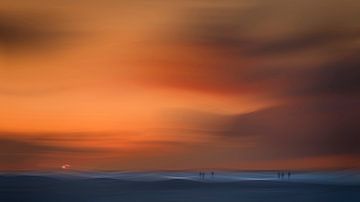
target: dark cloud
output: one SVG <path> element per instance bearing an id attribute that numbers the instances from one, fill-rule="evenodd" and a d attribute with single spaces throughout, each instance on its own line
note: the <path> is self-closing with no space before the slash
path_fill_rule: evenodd
<path id="1" fill-rule="evenodd" d="M 289 54 L 293 52 L 299 52 L 309 50 L 327 50 L 335 46 L 348 46 L 348 43 L 354 42 L 360 38 L 360 27 L 358 28 L 327 27 L 322 27 L 293 33 L 289 33 L 280 37 L 258 37 L 242 33 L 242 27 L 241 23 L 237 24 L 234 18 L 233 24 L 221 22 L 212 22 L 210 23 L 200 22 L 190 28 L 183 28 L 190 33 L 181 33 L 182 39 L 184 43 L 189 43 L 211 48 L 228 53 L 243 55 L 250 57 L 269 56 L 283 54 Z M 266 30 L 262 30 L 261 31 L 266 32 Z"/>
<path id="2" fill-rule="evenodd" d="M 318 70 L 313 82 L 310 87 L 308 86 L 310 93 L 329 94 L 335 94 L 343 96 L 348 94 L 353 95 L 359 95 L 360 89 L 360 53 L 356 53 L 349 57 L 345 57 L 333 62 L 323 66 Z"/>
<path id="3" fill-rule="evenodd" d="M 249 134 L 255 136 L 258 144 L 257 148 L 264 148 L 267 154 L 272 154 L 276 157 L 303 157 L 323 155 L 355 154 L 360 155 L 360 151 L 357 146 L 360 142 L 357 134 L 360 132 L 360 128 L 355 123 L 357 118 L 353 114 L 357 107 L 357 103 L 346 102 L 342 103 L 317 103 L 303 104 L 286 107 L 275 108 L 253 113 L 243 116 L 236 117 L 233 122 L 228 126 L 234 137 L 240 134 Z"/>
<path id="4" fill-rule="evenodd" d="M 50 144 L 32 137 L 27 136 L 30 134 L 21 135 L 16 133 L 3 133 L 2 131 L 0 141 L 0 169 L 23 168 L 29 168 L 29 164 L 35 164 L 38 162 L 44 162 L 53 156 L 57 154 L 71 155 L 78 154 L 87 155 L 91 155 L 95 153 L 104 152 L 104 150 L 94 148 L 72 147 L 56 144 Z M 8 135 L 15 135 L 18 137 L 12 137 Z M 59 137 L 57 143 L 61 143 L 60 139 Z"/>
<path id="5" fill-rule="evenodd" d="M 360 54 L 354 52 L 345 56 L 340 56 L 337 58 L 333 58 L 321 64 L 309 64 L 309 67 L 302 64 L 284 64 L 280 65 L 269 62 L 260 65 L 252 64 L 246 64 L 242 65 L 240 61 L 237 66 L 235 62 L 225 62 L 220 64 L 217 62 L 213 64 L 204 64 L 204 67 L 196 67 L 199 71 L 196 73 L 185 68 L 176 73 L 180 75 L 171 77 L 165 74 L 160 79 L 158 74 L 156 83 L 173 87 L 212 93 L 219 94 L 242 95 L 254 95 L 265 94 L 279 98 L 298 98 L 312 96 L 325 96 L 329 95 L 336 96 L 348 96 L 359 95 L 360 82 L 360 74 L 359 70 L 360 62 L 359 58 Z"/>
<path id="6" fill-rule="evenodd" d="M 302 1 L 292 2 L 280 0 L 271 1 L 258 1 L 251 6 L 238 6 L 228 2 L 221 6 L 195 7 L 182 15 L 183 19 L 178 21 L 178 26 L 161 37 L 170 38 L 171 43 L 186 44 L 192 47 L 198 47 L 192 52 L 179 54 L 179 58 L 166 58 L 163 63 L 168 64 L 169 67 L 179 67 L 175 75 L 156 71 L 154 78 L 155 82 L 165 86 L 215 93 L 232 94 L 269 94 L 274 96 L 283 95 L 289 96 L 322 93 L 334 94 L 334 92 L 347 93 L 357 85 L 359 56 L 358 52 L 360 48 L 358 42 L 360 35 L 360 26 L 356 23 L 360 18 L 357 9 L 360 5 L 357 1 L 348 1 L 341 3 L 334 1 Z M 199 60 L 194 63 L 185 60 L 183 55 L 193 56 L 199 54 Z M 212 54 L 207 58 L 201 58 L 210 50 Z"/>
<path id="7" fill-rule="evenodd" d="M 239 143 L 239 152 L 248 154 L 250 158 L 255 159 L 259 158 L 268 160 L 281 159 L 302 158 L 333 155 L 351 155 L 360 156 L 360 150 L 358 146 L 360 143 L 360 138 L 358 135 L 360 131 L 360 127 L 357 123 L 360 117 L 359 100 L 313 100 L 311 101 L 288 105 L 269 108 L 246 114 L 225 116 L 221 115 L 218 119 L 223 119 L 222 124 L 214 123 L 210 119 L 206 124 L 198 125 L 191 123 L 191 127 L 197 127 L 197 129 L 208 135 L 220 138 L 219 142 L 227 141 Z M 242 145 L 248 142 L 252 143 L 253 147 L 243 149 Z M 206 132 L 207 128 L 211 128 L 210 132 Z"/>
<path id="8" fill-rule="evenodd" d="M 33 141 L 22 140 L 6 138 L 2 138 L 1 140 L 0 138 L 0 150 L 2 154 L 14 155 L 19 154 L 34 154 L 39 153 L 60 152 L 87 152 L 91 151 L 90 149 L 76 148 L 57 146 L 47 145 L 39 142 Z"/>
<path id="9" fill-rule="evenodd" d="M 264 77 L 262 81 L 267 84 L 265 90 L 273 92 L 273 95 L 294 99 L 305 99 L 311 97 L 315 98 L 330 97 L 333 99 L 356 99 L 360 94 L 360 72 L 359 70 L 360 62 L 359 58 L 360 54 L 357 52 L 328 61 L 321 65 L 302 68 L 288 68 L 274 75 L 268 75 L 268 77 Z M 271 78 L 275 79 L 275 82 L 268 82 Z"/>
<path id="10" fill-rule="evenodd" d="M 48 14 L 44 14 L 38 15 L 22 13 L 2 13 L 0 16 L 0 48 L 6 51 L 33 50 L 39 50 L 39 48 L 47 48 L 57 44 L 57 43 L 73 34 L 69 31 L 66 30 L 62 23 L 58 19 L 58 17 L 52 16 Z"/>
<path id="11" fill-rule="evenodd" d="M 249 45 L 242 53 L 250 56 L 272 55 L 281 54 L 286 54 L 290 53 L 294 51 L 303 51 L 315 49 L 326 49 L 330 48 L 335 45 L 350 42 L 357 40 L 360 36 L 360 29 L 356 31 L 351 31 L 347 33 L 342 30 L 315 30 L 314 32 L 306 33 L 302 35 L 294 36 L 289 36 L 286 38 L 270 41 L 265 41 L 261 43 L 254 41 L 248 43 Z M 238 46 L 241 47 L 241 44 Z"/>
<path id="12" fill-rule="evenodd" d="M 301 51 L 309 49 L 322 48 L 326 49 L 335 44 L 340 44 L 343 46 L 348 46 L 347 42 L 352 42 L 357 40 L 360 35 L 360 28 L 356 23 L 356 19 L 360 19 L 360 16 L 356 9 L 360 4 L 355 1 L 348 1 L 339 5 L 334 1 L 326 1 L 318 0 L 314 1 L 290 2 L 282 0 L 272 0 L 270 1 L 258 1 L 251 6 L 246 7 L 228 3 L 221 7 L 206 7 L 191 9 L 185 16 L 177 31 L 173 34 L 175 38 L 184 43 L 203 45 L 226 51 L 241 51 L 241 54 L 253 55 L 257 56 L 289 53 L 293 51 Z M 337 13 L 333 13 L 333 9 L 337 9 Z"/>
<path id="13" fill-rule="evenodd" d="M 24 140 L 7 138 L 1 138 L 0 140 L 0 144 L 1 148 L 0 149 L 1 153 L 10 155 L 15 154 L 27 154 L 36 153 L 57 152 L 91 152 L 100 151 L 100 150 L 89 148 L 78 148 L 63 146 L 59 146 L 48 144 L 43 143 L 45 142 L 40 141 L 32 140 L 33 138 L 34 137 L 30 138 L 23 137 Z M 58 138 L 59 141 L 62 138 Z"/>

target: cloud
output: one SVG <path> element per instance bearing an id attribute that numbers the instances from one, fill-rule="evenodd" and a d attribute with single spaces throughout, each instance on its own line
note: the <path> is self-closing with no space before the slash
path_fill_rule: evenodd
<path id="1" fill-rule="evenodd" d="M 251 56 L 263 56 L 281 54 L 288 54 L 292 52 L 299 51 L 297 52 L 315 49 L 327 49 L 334 45 L 343 44 L 356 41 L 360 36 L 360 30 L 354 31 L 333 30 L 330 28 L 327 30 L 316 30 L 312 32 L 308 33 L 303 33 L 302 35 L 294 36 L 288 36 L 287 38 L 279 39 L 271 41 L 267 41 L 260 43 L 255 41 L 247 42 L 249 47 L 245 49 L 244 54 Z"/>
<path id="2" fill-rule="evenodd" d="M 323 0 L 312 1 L 290 2 L 282 0 L 272 0 L 270 1 L 258 1 L 251 6 L 238 6 L 228 3 L 221 7 L 208 7 L 198 8 L 189 12 L 175 38 L 193 44 L 205 45 L 216 48 L 231 51 L 239 51 L 243 54 L 256 55 L 280 54 L 314 48 L 327 48 L 331 45 L 341 43 L 346 46 L 345 42 L 350 41 L 356 41 L 359 37 L 360 31 L 360 27 L 356 26 L 355 19 L 359 19 L 360 17 L 355 8 L 360 6 L 359 2 L 353 1 L 348 1 L 341 4 L 335 1 L 321 1 Z M 336 13 L 332 12 L 335 7 L 339 11 Z"/>
<path id="3" fill-rule="evenodd" d="M 104 168 L 109 169 L 144 169 L 175 168 L 172 166 L 188 167 L 185 165 L 195 166 L 200 166 L 204 158 L 208 158 L 209 163 L 212 158 L 203 156 L 207 151 L 209 145 L 204 142 L 189 139 L 185 140 L 179 139 L 154 139 L 140 138 L 132 141 L 128 140 L 118 133 L 24 133 L 0 132 L 0 170 L 49 169 L 53 170 L 58 168 L 65 163 L 72 164 L 74 169 L 79 169 L 100 168 L 104 165 L 112 165 Z M 150 131 L 158 134 L 165 131 L 157 131 Z M 188 154 L 192 154 L 193 158 L 186 158 Z"/>
<path id="4" fill-rule="evenodd" d="M 321 95 L 326 94 L 335 94 L 343 96 L 348 95 L 359 95 L 360 89 L 360 68 L 359 70 L 360 62 L 360 53 L 355 53 L 350 56 L 342 58 L 337 61 L 332 62 L 323 66 L 314 72 L 313 77 L 313 82 L 307 88 L 308 93 L 319 94 Z"/>
<path id="5" fill-rule="evenodd" d="M 9 155 L 16 154 L 31 154 L 38 153 L 59 152 L 86 152 L 93 151 L 90 149 L 78 148 L 74 148 L 62 146 L 58 146 L 48 145 L 38 142 L 34 141 L 21 140 L 15 139 L 5 138 L 1 138 L 0 140 L 1 150 L 0 148 L 1 153 L 5 153 Z"/>
<path id="6" fill-rule="evenodd" d="M 49 162 L 52 160 L 56 160 L 57 155 L 74 156 L 82 155 L 83 156 L 94 155 L 92 154 L 100 153 L 105 151 L 105 149 L 86 147 L 66 146 L 66 144 L 62 144 L 61 137 L 58 137 L 56 143 L 58 144 L 50 143 L 49 145 L 49 141 L 38 140 L 35 135 L 20 133 L 9 133 L 1 132 L 0 137 L 0 169 L 10 169 L 14 168 L 19 169 L 30 169 L 38 163 L 41 162 Z M 70 140 L 74 143 L 75 140 Z"/>
<path id="7" fill-rule="evenodd" d="M 159 36 L 159 43 L 164 43 L 169 45 L 168 51 L 174 53 L 173 58 L 166 55 L 157 57 L 154 73 L 147 75 L 149 83 L 153 83 L 160 86 L 217 94 L 233 95 L 264 94 L 272 96 L 285 95 L 294 95 L 304 93 L 311 93 L 310 88 L 327 91 L 322 86 L 341 78 L 331 78 L 338 76 L 345 76 L 349 72 L 354 72 L 353 80 L 358 77 L 357 71 L 348 59 L 357 65 L 360 47 L 358 41 L 360 37 L 360 28 L 356 23 L 360 16 L 356 10 L 360 5 L 355 1 L 347 1 L 343 3 L 335 1 L 302 1 L 292 2 L 281 0 L 273 0 L 269 1 L 257 1 L 248 6 L 226 2 L 220 7 L 204 3 L 204 6 L 192 7 L 185 12 L 174 22 L 176 26 L 170 26 L 168 31 Z M 181 47 L 186 46 L 184 51 L 176 51 L 177 45 Z M 335 82 L 330 85 L 342 85 Z M 164 67 L 157 71 L 158 66 Z M 331 71 L 336 72 L 334 76 Z M 336 14 L 333 10 L 337 10 Z"/>
<path id="8" fill-rule="evenodd" d="M 59 93 L 67 92 L 73 88 L 65 86 L 66 87 L 58 86 L 51 87 L 47 86 L 43 86 L 42 88 L 37 89 L 27 88 L 23 89 L 0 87 L 0 95 L 10 96 L 14 96 L 14 97 L 18 96 L 23 97 L 40 96 L 44 96 L 51 95 Z"/>
<path id="9" fill-rule="evenodd" d="M 360 129 L 355 123 L 356 117 L 353 117 L 353 107 L 355 107 L 355 103 L 317 103 L 303 104 L 286 107 L 275 108 L 236 117 L 233 122 L 229 125 L 228 130 L 232 131 L 233 137 L 240 134 L 249 134 L 256 137 L 258 151 L 264 149 L 268 155 L 273 153 L 274 157 L 305 157 L 322 155 L 343 154 L 353 154 L 360 155 L 360 151 L 356 146 L 360 141 L 357 135 Z M 334 109 L 335 107 L 341 107 L 342 111 Z M 350 106 L 345 107 L 346 104 L 350 104 Z"/>
<path id="10" fill-rule="evenodd" d="M 342 28 L 329 26 L 300 31 L 294 33 L 278 34 L 282 36 L 257 36 L 242 33 L 241 23 L 237 24 L 235 18 L 231 23 L 218 24 L 214 23 L 214 24 L 202 22 L 189 28 L 184 28 L 190 33 L 180 34 L 182 42 L 206 47 L 229 53 L 247 56 L 248 57 L 262 57 L 282 54 L 287 55 L 293 53 L 301 53 L 302 51 L 313 50 L 319 50 L 326 51 L 335 46 L 352 47 L 349 43 L 356 42 L 360 36 L 360 28 Z M 264 27 L 263 30 L 259 30 L 259 32 L 265 32 L 268 27 Z M 228 24 L 232 25 L 227 28 Z"/>
<path id="11" fill-rule="evenodd" d="M 236 59 L 233 61 L 223 61 L 225 62 L 214 61 L 214 64 L 209 58 L 202 66 L 198 66 L 190 64 L 184 68 L 180 68 L 172 73 L 164 72 L 159 72 L 155 75 L 149 75 L 150 80 L 155 79 L 153 83 L 162 86 L 216 94 L 231 95 L 237 96 L 246 95 L 267 95 L 277 98 L 302 97 L 313 96 L 340 95 L 345 96 L 358 94 L 360 75 L 358 67 L 360 63 L 358 52 L 353 52 L 349 54 L 336 56 L 334 58 L 323 61 L 318 64 L 314 64 L 308 63 L 302 64 L 301 59 L 308 60 L 299 56 L 295 61 L 289 61 L 285 58 L 279 62 L 272 58 L 261 61 L 260 57 L 258 62 L 249 62 L 245 61 L 241 62 Z"/>
<path id="12" fill-rule="evenodd" d="M 57 44 L 64 39 L 75 34 L 68 31 L 66 29 L 59 20 L 56 20 L 57 17 L 47 14 L 37 15 L 26 13 L 17 13 L 5 12 L 0 15 L 0 48 L 5 51 L 40 50 L 43 48 L 48 48 L 53 46 Z"/>
<path id="13" fill-rule="evenodd" d="M 360 156 L 360 150 L 358 146 L 360 142 L 359 134 L 360 128 L 357 123 L 360 111 L 359 102 L 355 100 L 312 100 L 308 102 L 301 102 L 269 108 L 245 114 L 235 115 L 221 115 L 216 119 L 205 121 L 200 125 L 193 122 L 188 123 L 188 127 L 197 129 L 194 131 L 199 131 L 210 136 L 217 137 L 219 145 L 229 142 L 239 145 L 239 153 L 248 154 L 247 158 L 252 159 L 272 160 L 281 159 L 303 158 L 323 156 L 340 155 Z M 251 143 L 253 147 L 241 147 L 247 143 Z M 184 134 L 188 134 L 187 130 L 183 130 Z M 222 120 L 220 125 L 218 120 Z M 214 117 L 213 113 L 210 117 Z"/>

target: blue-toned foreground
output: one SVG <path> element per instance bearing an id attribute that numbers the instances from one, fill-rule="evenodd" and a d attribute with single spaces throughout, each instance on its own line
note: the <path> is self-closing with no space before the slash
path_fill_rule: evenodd
<path id="1" fill-rule="evenodd" d="M 156 202 L 169 201 L 190 201 L 199 202 L 204 201 L 208 202 L 217 201 L 221 202 L 232 201 L 294 201 L 305 202 L 309 201 L 324 202 L 360 202 L 360 174 L 356 172 L 301 172 L 294 173 L 290 176 L 285 175 L 283 179 L 279 178 L 277 172 L 215 172 L 214 176 L 206 172 L 204 179 L 198 173 L 186 172 L 153 172 L 149 173 L 113 172 L 86 172 L 40 173 L 30 172 L 28 173 L 1 173 L 0 178 L 0 202 L 20 201 L 27 202 L 37 201 L 42 202 L 93 202 L 136 201 Z"/>

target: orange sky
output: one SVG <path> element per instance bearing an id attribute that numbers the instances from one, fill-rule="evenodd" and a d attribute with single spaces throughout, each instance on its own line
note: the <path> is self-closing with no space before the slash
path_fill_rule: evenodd
<path id="1" fill-rule="evenodd" d="M 359 18 L 357 1 L 337 2 L 320 0 L 299 2 L 295 5 L 283 0 L 259 1 L 169 1 L 159 0 L 149 2 L 140 0 L 130 1 L 46 1 L 42 0 L 20 1 L 2 0 L 0 7 L 0 170 L 36 169 L 57 169 L 65 163 L 71 164 L 74 169 L 87 170 L 102 169 L 106 170 L 127 169 L 133 170 L 162 169 L 228 168 L 235 169 L 320 168 L 356 167 L 360 152 L 355 145 L 359 143 L 357 121 L 359 109 L 359 47 L 360 27 L 356 22 Z M 333 13 L 334 7 L 339 12 Z"/>

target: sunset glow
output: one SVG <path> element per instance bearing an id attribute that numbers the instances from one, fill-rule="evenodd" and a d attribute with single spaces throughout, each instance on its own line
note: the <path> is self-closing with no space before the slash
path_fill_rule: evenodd
<path id="1" fill-rule="evenodd" d="M 162 0 L 148 1 L 89 1 L 1 0 L 0 8 L 0 170 L 55 170 L 59 169 L 92 170 L 146 170 L 169 169 L 270 169 L 287 168 L 292 169 L 351 168 L 360 166 L 359 111 L 360 71 L 360 14 L 358 1 L 350 1 L 346 4 L 332 0 L 324 9 L 322 0 L 310 3 L 306 0 L 293 5 L 290 1 L 279 0 L 261 1 L 244 0 L 238 1 L 166 1 Z"/>

